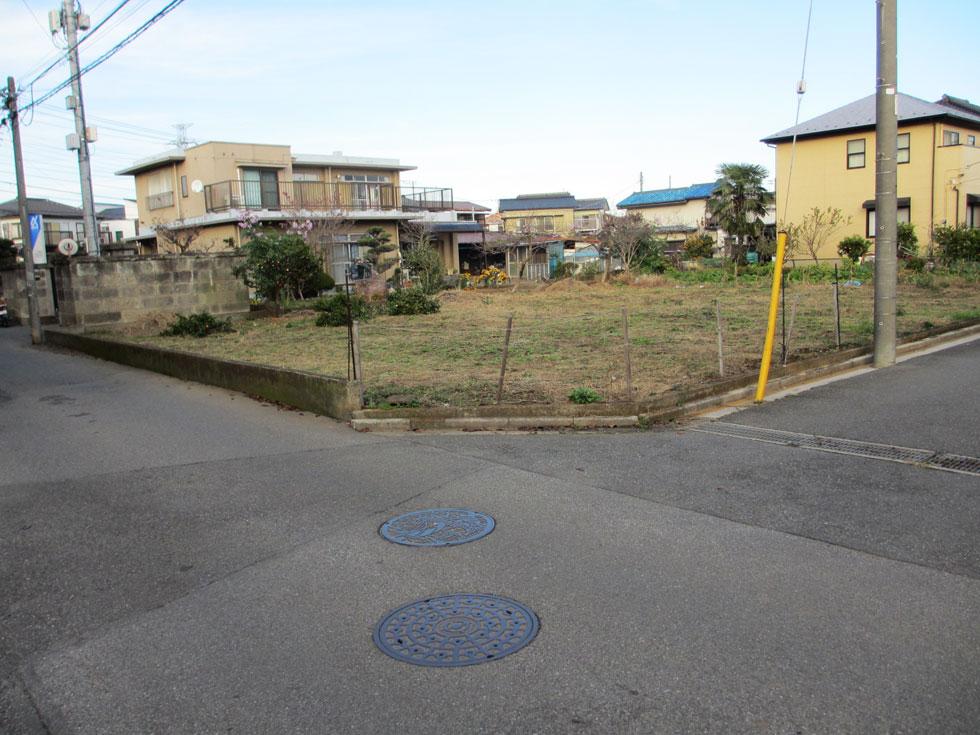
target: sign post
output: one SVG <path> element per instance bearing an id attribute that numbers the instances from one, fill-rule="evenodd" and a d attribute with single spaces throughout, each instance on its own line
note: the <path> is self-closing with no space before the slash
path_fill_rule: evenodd
<path id="1" fill-rule="evenodd" d="M 43 216 L 38 214 L 29 214 L 30 243 L 33 257 L 33 261 L 35 265 L 42 265 L 47 263 L 46 252 L 46 244 L 45 235 L 43 227 Z"/>

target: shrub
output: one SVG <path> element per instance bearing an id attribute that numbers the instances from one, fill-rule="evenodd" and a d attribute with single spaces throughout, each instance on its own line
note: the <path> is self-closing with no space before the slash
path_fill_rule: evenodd
<path id="1" fill-rule="evenodd" d="M 710 258 L 713 256 L 715 241 L 708 234 L 691 234 L 686 239 L 683 247 L 685 255 L 688 259 L 703 258 Z"/>
<path id="2" fill-rule="evenodd" d="M 602 275 L 602 266 L 596 261 L 584 264 L 579 270 L 577 276 L 582 280 L 587 281 L 591 281 Z"/>
<path id="3" fill-rule="evenodd" d="M 363 297 L 356 295 L 336 294 L 331 296 L 318 298 L 312 307 L 319 312 L 315 322 L 316 326 L 343 326 L 348 324 L 348 318 L 360 321 L 370 319 L 373 315 L 372 308 Z"/>
<path id="4" fill-rule="evenodd" d="M 660 238 L 651 237 L 643 239 L 633 268 L 638 272 L 648 274 L 665 272 L 670 263 L 665 256 L 666 241 Z"/>
<path id="5" fill-rule="evenodd" d="M 5 268 L 13 268 L 16 264 L 16 258 L 17 248 L 15 244 L 12 240 L 4 238 L 0 238 L 0 269 Z"/>
<path id="6" fill-rule="evenodd" d="M 408 289 L 398 290 L 389 294 L 387 300 L 387 311 L 389 315 L 406 315 L 429 314 L 438 312 L 440 308 L 440 302 L 428 294 L 421 288 L 414 287 Z"/>
<path id="7" fill-rule="evenodd" d="M 402 256 L 402 264 L 418 282 L 418 286 L 427 294 L 433 294 L 441 290 L 443 283 L 443 266 L 441 256 L 432 245 L 427 242 L 419 242 L 409 249 L 404 250 Z"/>
<path id="8" fill-rule="evenodd" d="M 838 252 L 841 256 L 849 259 L 855 264 L 870 251 L 871 243 L 866 238 L 859 236 L 849 236 L 840 241 L 838 248 Z"/>
<path id="9" fill-rule="evenodd" d="M 289 233 L 273 232 L 254 232 L 241 249 L 245 257 L 245 262 L 235 268 L 235 273 L 243 278 L 246 284 L 255 289 L 257 294 L 266 299 L 281 304 L 291 294 L 299 294 L 323 273 L 317 258 L 301 236 Z"/>
<path id="10" fill-rule="evenodd" d="M 905 261 L 905 268 L 914 272 L 920 272 L 924 271 L 926 264 L 926 259 L 914 255 L 909 257 Z"/>
<path id="11" fill-rule="evenodd" d="M 569 396 L 569 400 L 577 404 L 589 404 L 601 401 L 601 396 L 594 390 L 590 388 L 579 387 L 572 390 Z"/>
<path id="12" fill-rule="evenodd" d="M 911 223 L 899 223 L 897 234 L 897 248 L 898 258 L 907 259 L 917 256 L 918 250 L 918 239 L 915 233 L 915 226 Z"/>
<path id="13" fill-rule="evenodd" d="M 975 261 L 980 259 L 980 228 L 969 228 L 965 226 L 950 227 L 946 226 L 934 228 L 933 239 L 936 246 L 938 257 L 945 263 L 961 260 Z"/>
<path id="14" fill-rule="evenodd" d="M 176 314 L 176 319 L 166 329 L 161 332 L 161 336 L 190 336 L 202 338 L 214 333 L 234 332 L 229 319 L 218 319 L 206 311 L 185 316 Z"/>
<path id="15" fill-rule="evenodd" d="M 327 272 L 320 270 L 317 274 L 312 277 L 309 283 L 304 286 L 302 292 L 304 298 L 317 296 L 324 291 L 329 291 L 335 288 L 335 279 Z"/>
<path id="16" fill-rule="evenodd" d="M 551 277 L 554 280 L 560 280 L 574 276 L 577 270 L 577 264 L 571 261 L 562 261 L 557 263 Z"/>

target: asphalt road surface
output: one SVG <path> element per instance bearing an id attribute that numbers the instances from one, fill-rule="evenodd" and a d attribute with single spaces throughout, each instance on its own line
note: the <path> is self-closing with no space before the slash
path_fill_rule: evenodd
<path id="1" fill-rule="evenodd" d="M 980 732 L 980 476 L 707 433 L 688 423 L 644 432 L 362 435 L 330 420 L 283 410 L 238 395 L 30 345 L 25 329 L 0 330 L 0 733 L 30 733 L 973 733 Z M 978 457 L 980 452 L 980 340 L 726 416 L 724 422 Z M 455 592 L 500 594 L 522 602 L 540 616 L 540 633 L 526 648 L 501 660 L 460 668 L 426 668 L 396 661 L 375 648 L 371 631 L 387 611 L 411 600 Z M 388 544 L 376 529 L 396 513 L 429 507 L 467 507 L 492 514 L 497 528 L 477 542 L 437 550 Z"/>

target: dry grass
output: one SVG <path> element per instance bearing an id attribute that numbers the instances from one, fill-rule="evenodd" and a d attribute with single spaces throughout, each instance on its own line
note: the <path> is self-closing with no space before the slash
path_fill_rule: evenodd
<path id="1" fill-rule="evenodd" d="M 384 405 L 389 395 L 409 396 L 420 405 L 472 405 L 494 401 L 507 315 L 515 317 L 505 389 L 506 402 L 563 402 L 574 387 L 592 387 L 605 399 L 625 398 L 622 308 L 629 310 L 634 396 L 643 399 L 677 386 L 690 386 L 719 377 L 715 303 L 721 304 L 726 376 L 757 370 L 763 338 L 770 286 L 762 280 L 725 284 L 688 284 L 661 277 L 646 277 L 631 285 L 567 282 L 516 291 L 508 288 L 443 293 L 440 314 L 409 317 L 379 317 L 360 325 L 368 404 Z M 237 333 L 200 338 L 130 337 L 141 342 L 222 357 L 337 375 L 347 375 L 346 328 L 316 328 L 312 312 L 298 311 L 283 317 L 243 323 Z M 908 334 L 970 316 L 980 319 L 980 300 L 975 281 L 946 277 L 899 284 L 899 333 Z M 789 338 L 791 360 L 834 348 L 834 326 L 831 284 L 792 284 L 786 290 L 786 321 L 795 313 Z M 842 340 L 846 347 L 869 344 L 872 336 L 872 287 L 868 285 L 840 288 Z"/>

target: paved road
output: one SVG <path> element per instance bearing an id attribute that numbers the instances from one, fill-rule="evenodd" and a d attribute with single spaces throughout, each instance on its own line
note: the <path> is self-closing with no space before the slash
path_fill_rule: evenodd
<path id="1" fill-rule="evenodd" d="M 980 720 L 980 477 L 711 435 L 674 427 L 646 433 L 361 436 L 331 421 L 78 356 L 28 347 L 23 329 L 0 330 L 0 731 L 14 733 L 301 733 L 978 732 Z M 726 421 L 980 456 L 978 407 L 979 341 L 726 417 Z M 374 649 L 370 630 L 383 613 L 406 601 L 448 592 L 492 592 L 518 599 L 537 611 L 543 627 L 532 645 L 505 660 L 461 669 L 427 669 L 396 662 Z M 471 506 L 496 516 L 495 532 L 479 542 L 440 550 L 404 548 L 381 540 L 376 527 L 395 512 L 434 506 Z"/>

